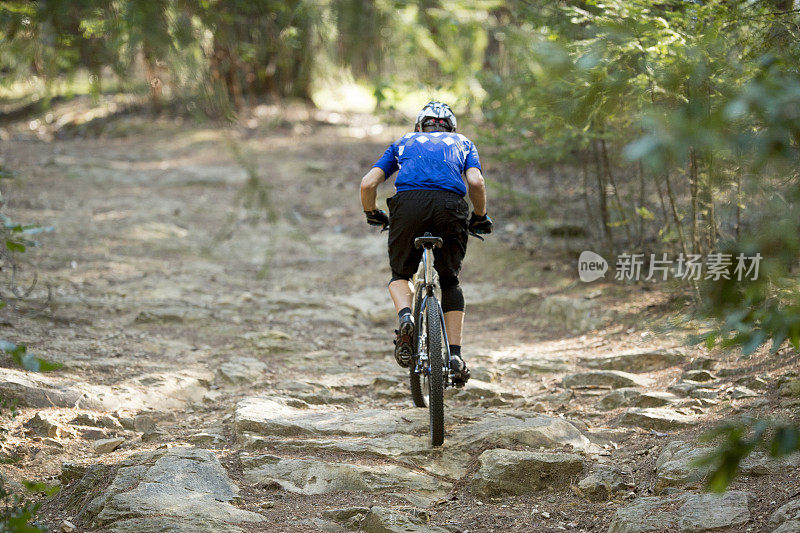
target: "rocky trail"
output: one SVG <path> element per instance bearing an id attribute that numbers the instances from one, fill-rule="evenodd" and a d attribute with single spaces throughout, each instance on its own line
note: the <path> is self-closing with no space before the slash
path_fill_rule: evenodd
<path id="1" fill-rule="evenodd" d="M 462 277 L 468 308 L 464 348 L 474 376 L 465 389 L 446 391 L 446 443 L 439 449 L 428 448 L 428 411 L 412 407 L 407 377 L 390 356 L 394 315 L 385 287 L 389 277 L 384 237 L 365 225 L 357 199 L 358 180 L 395 134 L 365 117 L 348 122 L 327 114 L 235 131 L 161 121 L 130 135 L 108 132 L 98 138 L 74 137 L 45 143 L 32 135 L 12 134 L 2 142 L 2 164 L 20 175 L 3 190 L 13 219 L 55 227 L 27 257 L 23 283 L 36 271 L 40 280 L 30 299 L 2 312 L 2 335 L 65 367 L 50 373 L 30 373 L 5 360 L 0 370 L 0 396 L 18 409 L 3 408 L 2 472 L 12 481 L 33 480 L 61 485 L 60 493 L 44 502 L 40 518 L 54 531 L 163 532 L 491 532 L 800 531 L 800 455 L 777 461 L 753 454 L 727 494 L 702 492 L 703 472 L 691 464 L 710 444 L 696 440 L 704 430 L 735 415 L 793 417 L 800 393 L 796 352 L 742 359 L 736 354 L 683 345 L 692 326 L 667 306 L 668 293 L 610 284 L 578 285 L 564 242 L 529 254 L 498 201 L 499 231 L 484 243 L 471 240 Z"/>

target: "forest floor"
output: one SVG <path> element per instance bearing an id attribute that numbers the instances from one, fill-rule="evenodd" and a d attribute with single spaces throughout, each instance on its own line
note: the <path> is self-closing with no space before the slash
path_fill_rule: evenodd
<path id="1" fill-rule="evenodd" d="M 768 531 L 770 516 L 800 491 L 798 460 L 754 462 L 730 487 L 741 499 L 705 500 L 687 457 L 702 447 L 695 439 L 718 422 L 745 415 L 792 418 L 799 400 L 778 394 L 779 386 L 797 376 L 798 354 L 788 350 L 741 359 L 737 353 L 685 345 L 686 337 L 697 330 L 666 286 L 578 282 L 575 264 L 581 245 L 554 238 L 529 247 L 497 199 L 488 198 L 498 231 L 482 242 L 471 239 L 461 279 L 468 307 L 463 350 L 475 376 L 463 391 L 447 391 L 447 438 L 440 450 L 427 447 L 427 411 L 412 407 L 406 372 L 393 362 L 391 340 L 396 318 L 385 287 L 389 277 L 385 235 L 366 225 L 357 196 L 360 178 L 401 129 L 381 127 L 375 118 L 265 108 L 235 128 L 133 116 L 105 122 L 98 135 L 88 126 L 58 138 L 30 123 L 5 127 L 0 163 L 19 177 L 4 183 L 5 212 L 15 221 L 53 226 L 22 259 L 21 285 L 39 277 L 31 296 L 2 311 L 1 338 L 24 344 L 34 353 L 65 366 L 48 374 L 24 372 L 7 359 L 0 363 L 0 393 L 7 401 L 3 410 L 2 473 L 13 482 L 32 480 L 62 485 L 60 494 L 44 502 L 40 518 L 56 532 L 67 519 L 81 531 L 388 531 L 528 532 L 533 531 Z M 485 173 L 511 171 L 485 154 Z M 701 522 L 716 508 L 726 512 L 715 522 Z M 672 456 L 686 472 L 665 468 Z M 389 182 L 381 188 L 381 201 L 393 192 Z"/>

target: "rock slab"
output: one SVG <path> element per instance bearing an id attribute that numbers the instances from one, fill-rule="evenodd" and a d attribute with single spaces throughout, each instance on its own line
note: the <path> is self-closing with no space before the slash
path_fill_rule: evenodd
<path id="1" fill-rule="evenodd" d="M 739 526 L 750 520 L 749 503 L 749 495 L 741 491 L 730 491 L 722 494 L 684 494 L 666 497 L 643 497 L 618 510 L 609 528 L 608 533 L 643 533 L 669 531 L 694 532 L 708 531 Z"/>
<path id="2" fill-rule="evenodd" d="M 471 481 L 471 490 L 477 495 L 487 497 L 505 494 L 517 495 L 569 484 L 570 479 L 582 472 L 583 466 L 581 455 L 566 453 L 546 453 L 493 449 L 484 452 L 479 456 L 480 468 Z"/>
<path id="3" fill-rule="evenodd" d="M 564 377 L 562 384 L 564 388 L 607 388 L 616 389 L 626 387 L 645 387 L 651 384 L 650 378 L 616 370 L 598 370 L 574 374 Z"/>
<path id="4" fill-rule="evenodd" d="M 59 497 L 65 499 L 62 508 L 74 516 L 81 515 L 90 528 L 117 533 L 170 532 L 202 533 L 209 532 L 241 533 L 238 523 L 263 521 L 262 515 L 238 509 L 230 503 L 239 492 L 213 453 L 206 450 L 187 448 L 174 448 L 135 454 L 121 462 L 118 468 L 104 465 L 89 467 L 83 477 L 65 490 Z M 96 495 L 88 505 L 84 505 L 86 497 Z"/>
<path id="5" fill-rule="evenodd" d="M 390 489 L 429 493 L 450 488 L 451 484 L 441 482 L 430 476 L 396 465 L 363 465 L 347 463 L 330 463 L 312 459 L 286 459 L 270 455 L 252 456 L 241 454 L 241 459 L 245 478 L 249 483 L 269 485 L 275 483 L 287 491 L 306 495 L 321 494 L 336 491 L 357 491 L 370 492 Z"/>

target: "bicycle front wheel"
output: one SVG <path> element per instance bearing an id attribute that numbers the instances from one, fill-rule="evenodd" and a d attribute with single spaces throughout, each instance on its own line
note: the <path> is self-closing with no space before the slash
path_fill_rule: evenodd
<path id="1" fill-rule="evenodd" d="M 427 298 L 426 309 L 426 327 L 429 363 L 430 364 L 428 405 L 430 416 L 430 441 L 432 446 L 439 446 L 443 444 L 444 438 L 444 376 L 443 339 L 442 324 L 440 318 L 439 306 L 435 296 L 431 295 Z"/>

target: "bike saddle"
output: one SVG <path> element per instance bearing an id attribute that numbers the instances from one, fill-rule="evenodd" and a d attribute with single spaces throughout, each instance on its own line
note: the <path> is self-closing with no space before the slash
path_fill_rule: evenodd
<path id="1" fill-rule="evenodd" d="M 436 248 L 441 248 L 443 243 L 442 238 L 432 236 L 430 232 L 426 232 L 422 237 L 416 237 L 414 243 L 416 248 L 424 247 L 429 248 L 435 247 Z"/>

